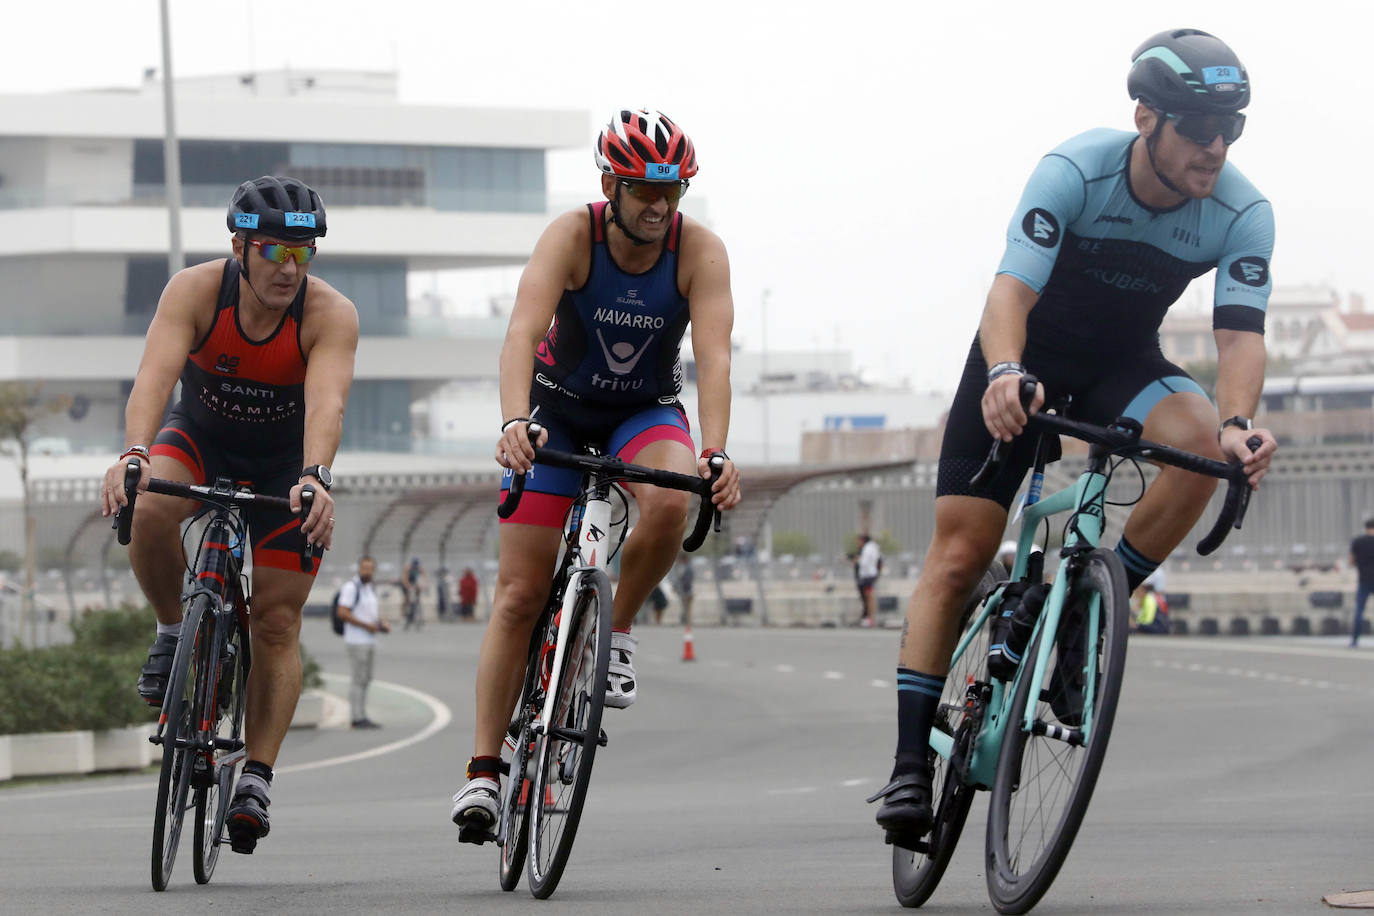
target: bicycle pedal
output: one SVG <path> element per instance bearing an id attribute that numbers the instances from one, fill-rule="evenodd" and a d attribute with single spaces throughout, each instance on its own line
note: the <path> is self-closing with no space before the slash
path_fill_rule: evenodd
<path id="1" fill-rule="evenodd" d="M 885 843 L 891 845 L 927 856 L 932 856 L 932 848 L 930 843 L 923 839 L 912 840 L 908 837 L 893 831 L 885 831 Z"/>
<path id="2" fill-rule="evenodd" d="M 601 747 L 607 746 L 608 742 L 608 736 L 604 729 L 600 730 L 597 743 Z"/>
<path id="3" fill-rule="evenodd" d="M 459 842 L 477 845 L 481 845 L 489 841 L 494 841 L 498 838 L 495 833 L 484 827 L 474 824 L 465 824 L 459 827 Z"/>

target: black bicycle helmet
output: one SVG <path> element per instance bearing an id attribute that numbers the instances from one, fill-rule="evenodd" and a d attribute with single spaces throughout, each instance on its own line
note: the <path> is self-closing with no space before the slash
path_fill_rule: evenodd
<path id="1" fill-rule="evenodd" d="M 1246 70 L 1234 52 L 1224 43 L 1208 33 L 1194 29 L 1176 29 L 1159 33 L 1146 40 L 1132 54 L 1133 64 L 1128 76 L 1128 91 L 1131 97 L 1158 111 L 1179 114 L 1225 114 L 1240 111 L 1249 103 L 1250 95 Z"/>
<path id="2" fill-rule="evenodd" d="M 327 235 L 325 208 L 319 195 L 296 178 L 269 175 L 241 184 L 233 195 L 226 220 L 230 232 L 259 234 L 290 241 L 305 241 Z"/>

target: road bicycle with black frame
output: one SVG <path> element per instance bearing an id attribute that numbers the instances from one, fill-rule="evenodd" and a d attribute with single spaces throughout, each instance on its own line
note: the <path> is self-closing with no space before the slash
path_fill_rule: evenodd
<path id="1" fill-rule="evenodd" d="M 988 569 L 961 615 L 960 634 L 930 737 L 934 820 L 930 835 L 910 848 L 893 845 L 893 888 L 904 907 L 920 907 L 935 890 L 953 854 L 976 790 L 991 790 L 985 845 L 986 880 L 992 902 L 1000 913 L 1024 914 L 1038 902 L 1056 878 L 1081 825 L 1104 760 L 1122 684 L 1126 656 L 1129 609 L 1125 570 L 1115 552 L 1098 547 L 1105 523 L 1108 485 L 1116 469 L 1129 459 L 1139 473 L 1139 459 L 1176 467 L 1227 481 L 1227 494 L 1213 528 L 1196 547 L 1201 555 L 1213 553 L 1232 528 L 1240 529 L 1251 492 L 1241 461 L 1223 462 L 1143 439 L 1140 423 L 1123 417 L 1104 427 L 1068 419 L 1060 407 L 1030 417 L 1026 430 L 1038 436 L 1030 482 L 1020 510 L 1018 549 L 1009 584 L 1000 562 Z M 1012 582 L 1027 587 L 1043 582 L 1044 556 L 1036 535 L 1043 523 L 1048 541 L 1049 517 L 1067 512 L 1057 572 L 1039 610 L 1013 612 Z M 1091 445 L 1086 467 L 1071 487 L 1041 497 L 1045 465 L 1059 458 L 1059 435 L 1071 436 Z M 998 441 L 971 483 L 977 493 L 998 474 L 1010 451 L 1009 444 Z M 1025 376 L 1020 394 L 1027 407 L 1035 395 L 1036 379 Z M 990 651 L 994 649 L 1015 673 L 990 671 Z M 1016 619 L 1026 640 L 1017 649 L 1007 634 Z M 1252 436 L 1248 447 L 1258 449 L 1261 440 Z"/>
<path id="2" fill-rule="evenodd" d="M 246 530 L 238 510 L 248 504 L 291 511 L 289 499 L 259 494 L 221 477 L 212 485 L 197 485 L 152 478 L 147 491 L 196 500 L 204 505 L 193 520 L 209 516 L 193 558 L 187 563 L 191 578 L 182 598 L 182 625 L 157 726 L 149 741 L 162 748 L 151 854 L 151 879 L 154 890 L 165 891 L 173 869 L 186 812 L 194 807 L 194 876 L 198 884 L 209 883 L 226 837 L 224 827 L 237 774 L 246 757 L 244 730 L 247 680 L 251 666 L 249 585 L 242 569 Z M 141 465 L 134 459 L 127 464 L 124 483 L 127 502 L 115 519 L 120 545 L 130 543 Z M 300 561 L 302 571 L 311 571 L 316 553 L 303 540 Z M 302 521 L 308 516 L 315 489 L 308 485 L 302 488 Z"/>
<path id="3" fill-rule="evenodd" d="M 584 805 L 597 748 L 608 744 L 601 722 L 609 673 L 613 591 L 606 569 L 624 539 L 629 501 L 617 482 L 642 483 L 694 493 L 700 500 L 695 526 L 683 544 L 684 551 L 695 551 L 704 541 L 713 519 L 719 532 L 719 512 L 711 503 L 711 488 L 725 462 L 719 455 L 710 459 L 711 479 L 625 463 L 588 448 L 581 454 L 536 447 L 536 462 L 582 472 L 582 491 L 570 508 L 564 529 L 565 548 L 546 603 L 532 631 L 522 689 L 506 739 L 502 771 L 507 777 L 500 798 L 500 814 L 492 838 L 501 848 L 499 883 L 506 892 L 515 889 L 527 860 L 529 888 L 536 898 L 548 898 L 556 890 L 569 858 Z M 525 475 L 516 474 L 497 514 L 508 519 L 517 507 L 525 486 Z M 612 497 L 618 497 L 625 514 L 613 520 Z M 532 422 L 529 427 L 530 443 L 536 442 L 541 428 Z M 618 541 L 611 543 L 614 528 L 621 528 Z"/>

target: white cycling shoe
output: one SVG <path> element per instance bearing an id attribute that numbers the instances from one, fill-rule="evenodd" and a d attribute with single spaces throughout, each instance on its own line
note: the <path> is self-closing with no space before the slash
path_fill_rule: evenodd
<path id="1" fill-rule="evenodd" d="M 637 646 L 637 638 L 627 633 L 612 632 L 608 682 L 604 705 L 614 708 L 626 708 L 634 703 L 637 695 L 635 670 L 633 664 L 633 654 Z"/>
<path id="2" fill-rule="evenodd" d="M 470 779 L 459 792 L 454 795 L 451 819 L 460 829 L 460 841 L 480 843 L 488 839 L 498 820 L 500 786 L 496 779 L 486 776 L 478 776 Z"/>

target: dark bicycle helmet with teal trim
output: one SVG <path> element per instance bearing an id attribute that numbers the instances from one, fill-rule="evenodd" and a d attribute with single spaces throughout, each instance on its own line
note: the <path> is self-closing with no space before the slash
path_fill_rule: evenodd
<path id="1" fill-rule="evenodd" d="M 319 195 L 300 180 L 289 177 L 268 175 L 241 184 L 233 195 L 226 220 L 230 232 L 259 234 L 288 241 L 305 241 L 327 235 L 325 208 Z"/>
<path id="2" fill-rule="evenodd" d="M 1240 111 L 1249 103 L 1250 95 L 1247 73 L 1237 56 L 1225 43 L 1208 33 L 1194 29 L 1176 29 L 1159 33 L 1146 40 L 1132 54 L 1133 64 L 1128 76 L 1128 91 L 1131 97 L 1158 111 L 1180 114 L 1225 114 Z"/>

